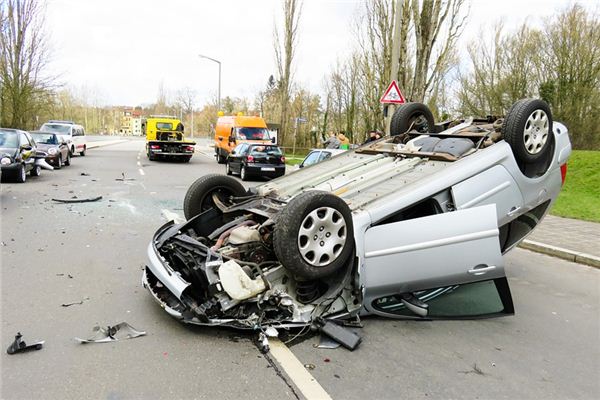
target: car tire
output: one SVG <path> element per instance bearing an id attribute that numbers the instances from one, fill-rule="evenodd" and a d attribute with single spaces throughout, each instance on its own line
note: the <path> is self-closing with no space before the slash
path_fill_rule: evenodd
<path id="1" fill-rule="evenodd" d="M 24 164 L 21 164 L 20 167 L 15 173 L 14 177 L 16 182 L 19 183 L 25 183 L 26 181 L 27 176 L 26 175 L 26 168 Z"/>
<path id="2" fill-rule="evenodd" d="M 227 202 L 229 196 L 242 196 L 246 195 L 246 190 L 242 184 L 234 178 L 218 174 L 209 174 L 197 179 L 190 187 L 185 195 L 183 208 L 185 217 L 188 220 L 203 212 L 215 207 L 212 195 L 217 193 L 222 201 Z"/>
<path id="3" fill-rule="evenodd" d="M 226 175 L 232 175 L 232 173 L 229 162 L 227 162 L 225 166 L 226 170 Z"/>
<path id="4" fill-rule="evenodd" d="M 300 194 L 292 199 L 277 217 L 273 237 L 273 248 L 278 259 L 284 267 L 299 277 L 311 280 L 323 278 L 332 274 L 346 265 L 354 250 L 352 214 L 346 202 L 340 198 L 328 192 L 320 191 L 309 191 Z"/>
<path id="5" fill-rule="evenodd" d="M 40 176 L 41 174 L 41 167 L 38 165 L 34 165 L 30 172 L 30 175 L 36 177 Z"/>
<path id="6" fill-rule="evenodd" d="M 156 156 L 153 155 L 150 151 L 151 150 L 147 150 L 147 157 L 149 160 L 150 161 L 154 161 L 156 160 Z"/>
<path id="7" fill-rule="evenodd" d="M 67 152 L 67 156 L 65 162 L 64 160 L 64 165 L 66 166 L 70 166 L 71 164 L 71 156 L 70 152 Z"/>
<path id="8" fill-rule="evenodd" d="M 86 155 L 86 146 L 84 146 L 83 151 L 82 151 L 79 153 L 82 157 Z"/>
<path id="9" fill-rule="evenodd" d="M 522 99 L 513 104 L 509 110 L 505 118 L 501 129 L 504 139 L 510 146 L 516 159 L 522 170 L 527 170 L 526 166 L 528 165 L 541 163 L 548 164 L 552 156 L 554 143 L 552 114 L 549 105 L 541 99 Z"/>
<path id="10" fill-rule="evenodd" d="M 55 168 L 56 169 L 62 169 L 63 163 L 62 156 L 60 153 L 57 159 L 57 164 Z"/>
<path id="11" fill-rule="evenodd" d="M 240 177 L 243 181 L 247 181 L 249 178 L 248 174 L 247 173 L 246 169 L 244 165 L 242 165 L 240 169 Z"/>
<path id="12" fill-rule="evenodd" d="M 216 155 L 217 162 L 218 164 L 222 164 L 226 163 L 226 157 L 222 155 L 221 151 L 219 150 L 217 150 Z"/>
<path id="13" fill-rule="evenodd" d="M 427 133 L 434 132 L 434 118 L 432 113 L 428 107 L 424 104 L 414 102 L 416 103 L 407 103 L 399 105 L 392 117 L 390 125 L 390 132 L 391 136 L 401 135 L 416 127 L 416 130 L 421 133 Z"/>

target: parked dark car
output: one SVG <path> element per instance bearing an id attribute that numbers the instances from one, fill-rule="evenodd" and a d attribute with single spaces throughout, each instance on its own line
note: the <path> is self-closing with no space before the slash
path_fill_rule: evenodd
<path id="1" fill-rule="evenodd" d="M 226 162 L 226 171 L 228 175 L 234 174 L 239 174 L 242 180 L 247 180 L 251 177 L 264 177 L 275 178 L 285 175 L 285 157 L 279 147 L 275 145 L 246 143 L 242 143 L 235 148 L 228 156 Z"/>
<path id="2" fill-rule="evenodd" d="M 2 179 L 12 179 L 17 182 L 22 183 L 26 181 L 26 175 L 28 172 L 32 176 L 40 176 L 42 167 L 36 161 L 36 157 L 37 149 L 36 144 L 29 133 L 24 131 L 13 129 L 0 128 L 0 167 L 2 171 Z"/>
<path id="3" fill-rule="evenodd" d="M 38 131 L 32 131 L 31 135 L 37 145 L 38 150 L 42 150 L 48 154 L 44 160 L 58 169 L 61 169 L 63 165 L 69 166 L 71 163 L 71 156 L 67 142 L 64 138 L 54 133 Z"/>

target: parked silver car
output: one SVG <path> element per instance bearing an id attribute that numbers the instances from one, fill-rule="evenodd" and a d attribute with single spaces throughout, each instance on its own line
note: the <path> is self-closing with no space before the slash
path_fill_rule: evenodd
<path id="1" fill-rule="evenodd" d="M 571 146 L 566 126 L 553 121 L 549 106 L 540 100 L 528 99 L 515 103 L 505 118 L 470 119 L 435 125 L 426 105 L 411 102 L 399 108 L 393 116 L 391 136 L 336 156 L 249 190 L 231 177 L 210 174 L 197 180 L 189 189 L 184 200 L 185 224 L 168 223 L 158 229 L 147 249 L 149 261 L 143 275 L 143 284 L 170 315 L 187 323 L 253 329 L 308 326 L 332 319 L 342 320 L 372 314 L 394 318 L 476 318 L 513 314 L 513 304 L 505 273 L 502 255 L 517 245 L 537 226 L 557 198 L 563 182 Z"/>

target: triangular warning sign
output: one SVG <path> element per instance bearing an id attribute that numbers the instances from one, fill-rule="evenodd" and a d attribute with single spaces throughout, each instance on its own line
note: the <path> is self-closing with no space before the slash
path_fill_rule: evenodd
<path id="1" fill-rule="evenodd" d="M 381 103 L 386 103 L 401 104 L 406 102 L 406 101 L 399 88 L 395 80 L 393 80 L 388 87 L 383 95 L 380 100 Z"/>

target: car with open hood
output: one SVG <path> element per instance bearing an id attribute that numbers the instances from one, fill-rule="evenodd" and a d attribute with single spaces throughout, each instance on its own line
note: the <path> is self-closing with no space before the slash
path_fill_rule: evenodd
<path id="1" fill-rule="evenodd" d="M 504 118 L 464 119 L 435 124 L 429 108 L 419 103 L 404 103 L 392 116 L 391 135 L 247 190 L 236 179 L 220 175 L 205 175 L 191 185 L 184 200 L 185 223 L 169 222 L 158 229 L 147 247 L 148 261 L 142 277 L 144 286 L 167 313 L 186 323 L 257 330 L 313 326 L 321 321 L 354 319 L 366 315 L 412 319 L 479 318 L 512 314 L 514 310 L 502 256 L 521 242 L 542 220 L 558 196 L 565 177 L 571 146 L 566 126 L 553 120 L 549 105 L 537 99 L 525 99 L 515 103 Z"/>

